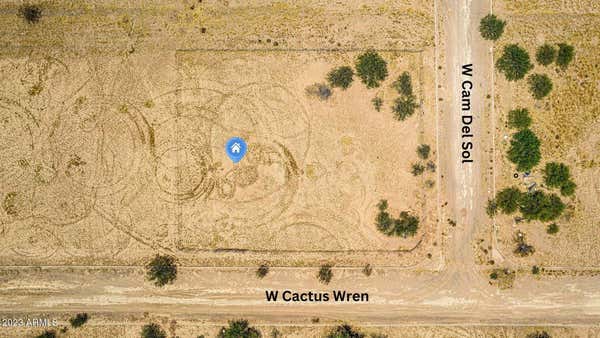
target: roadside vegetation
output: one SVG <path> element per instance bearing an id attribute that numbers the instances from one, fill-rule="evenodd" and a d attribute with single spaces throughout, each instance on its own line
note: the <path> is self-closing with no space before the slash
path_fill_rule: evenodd
<path id="1" fill-rule="evenodd" d="M 515 81 L 524 78 L 525 76 L 533 67 L 531 63 L 529 55 L 525 49 L 516 44 L 511 44 L 504 47 L 502 56 L 497 60 L 496 65 L 499 71 L 503 73 L 508 81 Z"/>
<path id="2" fill-rule="evenodd" d="M 498 18 L 494 14 L 489 14 L 481 19 L 479 29 L 481 36 L 485 39 L 494 41 L 500 38 L 504 31 L 505 26 L 506 22 Z"/>
<path id="3" fill-rule="evenodd" d="M 376 217 L 376 225 L 378 230 L 388 236 L 400 236 L 404 238 L 415 235 L 419 226 L 419 219 L 406 211 L 401 212 L 398 218 L 394 218 L 387 212 L 388 204 L 387 200 L 381 200 L 378 205 L 379 212 Z"/>
<path id="4" fill-rule="evenodd" d="M 330 264 L 325 264 L 320 267 L 320 268 L 317 274 L 317 279 L 322 283 L 326 285 L 329 284 L 333 276 L 332 265 Z"/>
<path id="5" fill-rule="evenodd" d="M 364 338 L 367 336 L 366 335 L 360 332 L 349 325 L 347 324 L 343 324 L 338 326 L 329 332 L 325 337 L 326 338 Z"/>
<path id="6" fill-rule="evenodd" d="M 147 324 L 142 327 L 141 336 L 143 338 L 166 338 L 167 336 L 166 332 L 162 328 L 159 324 L 155 323 L 149 323 L 151 324 Z"/>
<path id="7" fill-rule="evenodd" d="M 240 319 L 238 320 L 230 321 L 228 327 L 222 327 L 216 338 L 261 338 L 261 332 L 257 329 L 250 326 L 247 320 Z"/>
<path id="8" fill-rule="evenodd" d="M 395 99 L 392 109 L 394 115 L 398 120 L 402 121 L 413 115 L 415 111 L 419 106 L 413 93 L 411 75 L 407 72 L 403 72 L 400 76 L 392 85 L 393 88 L 395 88 L 399 95 L 399 97 Z"/>
<path id="9" fill-rule="evenodd" d="M 167 284 L 172 284 L 177 277 L 177 262 L 175 257 L 168 255 L 157 255 L 146 265 L 146 276 L 149 281 L 153 281 L 156 286 L 161 287 Z"/>
<path id="10" fill-rule="evenodd" d="M 265 277 L 269 272 L 269 266 L 265 264 L 261 264 L 256 271 L 256 276 L 261 279 Z"/>

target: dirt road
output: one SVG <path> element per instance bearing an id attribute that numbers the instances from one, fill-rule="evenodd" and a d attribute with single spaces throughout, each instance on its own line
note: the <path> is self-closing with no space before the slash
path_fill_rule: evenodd
<path id="1" fill-rule="evenodd" d="M 443 37 L 446 50 L 445 68 L 447 83 L 442 83 L 446 104 L 441 105 L 440 136 L 446 163 L 452 163 L 444 171 L 451 210 L 447 217 L 457 219 L 458 226 L 448 234 L 446 256 L 447 262 L 442 272 L 411 272 L 398 269 L 376 269 L 373 276 L 365 277 L 359 269 L 336 269 L 334 279 L 329 286 L 320 285 L 315 279 L 316 269 L 298 268 L 276 268 L 263 280 L 255 279 L 253 270 L 244 268 L 181 268 L 179 279 L 175 285 L 158 290 L 147 283 L 141 285 L 144 270 L 140 267 L 66 267 L 30 268 L 25 267 L 5 268 L 1 279 L 0 300 L 2 317 L 23 313 L 59 313 L 80 311 L 130 314 L 159 313 L 182 319 L 203 319 L 218 322 L 241 316 L 257 322 L 280 323 L 309 323 L 311 317 L 319 317 L 323 320 L 353 320 L 367 325 L 418 324 L 596 324 L 600 318 L 600 284 L 595 277 L 574 277 L 567 279 L 535 280 L 525 274 L 513 289 L 501 291 L 490 285 L 480 267 L 475 264 L 471 243 L 479 226 L 484 226 L 482 210 L 488 188 L 482 184 L 483 155 L 481 138 L 485 137 L 485 121 L 481 121 L 486 96 L 490 91 L 490 44 L 480 39 L 477 28 L 479 19 L 490 11 L 490 3 L 482 1 L 453 1 L 437 4 L 438 13 L 446 17 L 440 30 L 447 32 Z M 270 289 L 288 289 L 301 291 L 343 289 L 370 294 L 369 304 L 302 303 L 272 304 L 266 302 L 264 292 Z M 460 163 L 460 104 L 461 64 L 474 64 L 472 111 L 475 116 L 472 132 L 475 136 L 474 163 L 466 165 Z"/>

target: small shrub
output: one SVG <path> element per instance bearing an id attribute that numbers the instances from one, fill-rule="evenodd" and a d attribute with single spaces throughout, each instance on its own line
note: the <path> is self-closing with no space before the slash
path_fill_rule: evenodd
<path id="1" fill-rule="evenodd" d="M 405 211 L 400 213 L 399 219 L 393 219 L 387 211 L 388 204 L 386 200 L 381 200 L 379 204 L 378 203 L 379 212 L 376 218 L 376 225 L 379 231 L 389 236 L 395 235 L 396 236 L 401 236 L 405 238 L 408 236 L 413 236 L 417 232 L 419 224 L 418 218 Z"/>
<path id="2" fill-rule="evenodd" d="M 387 63 L 375 50 L 369 50 L 358 56 L 356 64 L 356 71 L 358 76 L 367 88 L 372 88 L 379 87 L 381 81 L 382 81 L 388 76 Z"/>
<path id="3" fill-rule="evenodd" d="M 540 268 L 537 266 L 533 266 L 532 269 L 532 274 L 536 275 L 540 273 Z"/>
<path id="4" fill-rule="evenodd" d="M 307 95 L 312 97 L 316 97 L 321 100 L 327 100 L 332 94 L 331 88 L 328 85 L 324 84 L 318 83 L 307 87 L 305 90 Z"/>
<path id="5" fill-rule="evenodd" d="M 559 227 L 556 223 L 552 223 L 550 224 L 549 224 L 546 230 L 547 233 L 552 235 L 558 233 L 559 231 Z"/>
<path id="6" fill-rule="evenodd" d="M 496 271 L 492 271 L 494 272 L 491 272 L 489 276 L 491 278 L 489 279 L 496 280 L 498 279 L 498 273 Z"/>
<path id="7" fill-rule="evenodd" d="M 433 188 L 435 184 L 435 181 L 431 180 L 432 179 L 428 179 L 424 182 L 425 186 L 425 187 L 429 188 Z"/>
<path id="8" fill-rule="evenodd" d="M 230 321 L 228 327 L 222 327 L 216 338 L 260 338 L 262 333 L 255 328 L 249 326 L 249 322 L 246 320 L 233 320 L 235 321 Z"/>
<path id="9" fill-rule="evenodd" d="M 419 163 L 413 163 L 411 169 L 411 173 L 415 176 L 421 175 L 424 172 L 425 168 L 424 166 Z"/>
<path id="10" fill-rule="evenodd" d="M 413 95 L 413 91 L 412 86 L 411 77 L 409 73 L 405 71 L 400 76 L 392 85 L 398 92 L 400 94 L 406 96 L 411 96 Z"/>
<path id="11" fill-rule="evenodd" d="M 556 64 L 560 66 L 561 68 L 565 68 L 571 63 L 574 56 L 574 50 L 573 46 L 564 43 L 560 43 L 559 45 L 558 43 L 559 48 L 556 59 Z"/>
<path id="12" fill-rule="evenodd" d="M 486 214 L 491 217 L 496 215 L 498 207 L 497 203 L 496 203 L 495 199 L 488 199 L 487 205 L 486 208 Z"/>
<path id="13" fill-rule="evenodd" d="M 503 51 L 503 55 L 497 60 L 496 65 L 500 72 L 504 73 L 507 80 L 514 81 L 524 78 L 527 72 L 533 68 L 528 54 L 526 50 L 516 44 L 506 45 Z"/>
<path id="14" fill-rule="evenodd" d="M 576 184 L 572 181 L 570 180 L 563 185 L 561 186 L 560 191 L 561 195 L 565 196 L 569 196 L 574 194 L 576 188 Z"/>
<path id="15" fill-rule="evenodd" d="M 370 264 L 366 264 L 362 270 L 363 274 L 366 276 L 370 276 L 372 274 L 373 270 L 372 266 Z"/>
<path id="16" fill-rule="evenodd" d="M 535 251 L 534 247 L 526 243 L 525 239 L 525 235 L 521 232 L 519 230 L 515 236 L 515 241 L 517 244 L 516 249 L 515 247 L 514 253 L 522 257 L 528 256 L 534 253 Z"/>
<path id="17" fill-rule="evenodd" d="M 326 264 L 321 266 L 318 272 L 317 277 L 320 282 L 324 284 L 329 284 L 333 276 L 332 265 L 328 264 Z"/>
<path id="18" fill-rule="evenodd" d="M 417 147 L 417 152 L 418 156 L 422 159 L 428 159 L 428 158 L 430 154 L 431 147 L 427 144 L 422 144 Z"/>
<path id="19" fill-rule="evenodd" d="M 508 159 L 517 165 L 517 171 L 528 171 L 538 164 L 541 158 L 540 147 L 540 142 L 536 135 L 530 129 L 523 129 L 514 134 L 510 142 L 510 146 L 508 152 Z"/>
<path id="20" fill-rule="evenodd" d="M 436 168 L 436 164 L 432 161 L 428 161 L 426 165 L 428 171 L 429 170 L 431 172 L 435 172 L 437 167 Z"/>
<path id="21" fill-rule="evenodd" d="M 165 332 L 159 324 L 154 323 L 150 323 L 143 326 L 142 330 L 141 335 L 142 338 L 166 338 L 167 336 L 166 332 Z"/>
<path id="22" fill-rule="evenodd" d="M 324 337 L 329 338 L 364 338 L 365 336 L 364 334 L 359 332 L 350 326 L 351 325 L 344 324 L 337 327 L 330 332 Z"/>
<path id="23" fill-rule="evenodd" d="M 79 313 L 74 317 L 70 319 L 69 320 L 70 323 L 72 327 L 76 328 L 81 326 L 85 324 L 88 321 L 89 317 L 87 313 Z"/>
<path id="24" fill-rule="evenodd" d="M 279 338 L 283 337 L 283 336 L 279 330 L 275 328 L 273 328 L 270 334 L 270 337 L 273 338 Z"/>
<path id="25" fill-rule="evenodd" d="M 383 105 L 383 99 L 379 97 L 376 97 L 372 99 L 372 103 L 376 111 L 380 112 Z"/>
<path id="26" fill-rule="evenodd" d="M 41 334 L 35 337 L 38 338 L 56 338 L 57 336 L 56 331 L 54 330 L 46 330 Z"/>
<path id="27" fill-rule="evenodd" d="M 29 23 L 33 24 L 38 23 L 42 16 L 42 12 L 41 8 L 35 5 L 28 4 L 24 4 L 19 7 L 19 15 L 23 18 Z"/>
<path id="28" fill-rule="evenodd" d="M 268 266 L 264 264 L 259 266 L 256 272 L 256 276 L 259 278 L 263 278 L 268 274 L 269 270 L 269 266 Z"/>
<path id="29" fill-rule="evenodd" d="M 539 100 L 547 96 L 551 91 L 553 87 L 552 82 L 548 76 L 544 74 L 533 74 L 529 76 L 528 81 L 531 93 L 534 98 Z"/>
<path id="30" fill-rule="evenodd" d="M 496 285 L 501 289 L 507 289 L 512 287 L 516 276 L 515 272 L 507 269 L 497 268 L 490 273 L 490 279 L 493 280 Z"/>
<path id="31" fill-rule="evenodd" d="M 541 65 L 546 66 L 554 62 L 557 52 L 555 48 L 551 45 L 547 44 L 543 44 L 545 45 L 540 46 L 537 51 L 536 54 L 536 58 L 537 62 Z"/>
<path id="32" fill-rule="evenodd" d="M 415 96 L 409 96 L 407 97 L 399 97 L 395 99 L 392 108 L 393 113 L 398 120 L 402 121 L 414 114 L 414 112 L 419 106 L 415 101 Z"/>
<path id="33" fill-rule="evenodd" d="M 494 41 L 500 38 L 504 30 L 506 22 L 497 18 L 494 14 L 489 14 L 481 19 L 479 28 L 481 35 L 484 39 Z"/>
<path id="34" fill-rule="evenodd" d="M 524 108 L 520 109 L 516 109 L 509 111 L 508 116 L 508 126 L 512 128 L 519 129 L 519 130 L 528 128 L 531 124 L 532 120 L 527 109 Z"/>
<path id="35" fill-rule="evenodd" d="M 146 266 L 147 271 L 146 275 L 148 280 L 153 281 L 156 286 L 161 287 L 167 284 L 173 283 L 177 276 L 177 271 L 176 258 L 172 256 L 168 255 L 159 255 L 157 254 L 153 260 L 149 262 Z"/>
<path id="36" fill-rule="evenodd" d="M 354 72 L 351 67 L 343 66 L 338 68 L 334 69 L 328 73 L 327 78 L 328 82 L 331 87 L 337 87 L 341 88 L 345 90 L 352 84 Z"/>
<path id="37" fill-rule="evenodd" d="M 538 331 L 531 333 L 527 334 L 526 338 L 551 338 L 551 335 L 549 334 L 545 331 Z"/>

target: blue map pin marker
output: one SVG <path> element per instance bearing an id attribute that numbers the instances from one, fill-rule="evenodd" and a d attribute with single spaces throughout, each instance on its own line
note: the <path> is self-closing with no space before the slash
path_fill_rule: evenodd
<path id="1" fill-rule="evenodd" d="M 247 146 L 246 142 L 242 139 L 238 137 L 231 137 L 226 143 L 225 148 L 227 156 L 235 163 L 239 162 L 243 158 L 247 151 Z"/>

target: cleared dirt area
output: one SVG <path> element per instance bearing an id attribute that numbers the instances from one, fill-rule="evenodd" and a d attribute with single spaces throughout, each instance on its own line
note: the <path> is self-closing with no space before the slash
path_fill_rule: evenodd
<path id="1" fill-rule="evenodd" d="M 314 265 L 334 258 L 341 265 L 366 265 L 414 266 L 435 250 L 436 205 L 429 202 L 438 189 L 434 178 L 428 189 L 423 182 L 433 174 L 412 177 L 409 166 L 417 161 L 416 146 L 426 142 L 435 150 L 433 93 L 423 89 L 433 87 L 432 13 L 427 3 L 351 2 L 340 6 L 321 1 L 285 3 L 264 1 L 246 2 L 139 2 L 136 7 L 123 7 L 119 2 L 101 1 L 84 5 L 56 2 L 44 7 L 41 22 L 29 24 L 17 16 L 17 3 L 4 4 L 3 26 L 2 95 L 2 233 L 1 264 L 12 265 L 137 265 L 158 251 L 175 254 L 184 265 L 254 265 L 265 262 L 277 265 Z M 307 86 L 324 82 L 328 72 L 336 66 L 354 65 L 358 53 L 368 47 L 385 48 L 381 53 L 389 65 L 389 77 L 379 88 L 367 90 L 357 78 L 347 91 L 336 90 L 327 102 L 306 95 Z M 377 201 L 388 198 L 393 213 L 408 210 L 421 217 L 421 229 L 415 237 L 404 240 L 381 235 L 374 226 Z M 410 71 L 420 109 L 416 115 L 404 122 L 394 121 L 390 107 L 396 95 L 390 84 L 404 71 Z M 236 167 L 225 157 L 224 144 L 230 136 L 243 136 L 249 143 L 249 155 Z M 376 96 L 383 98 L 383 110 L 375 112 L 371 100 Z M 373 25 L 383 25 L 384 30 L 373 30 Z M 402 18 L 411 17 L 409 26 Z"/>
<path id="2" fill-rule="evenodd" d="M 526 267 L 535 264 L 545 266 L 558 266 L 568 268 L 600 267 L 600 207 L 599 162 L 600 146 L 597 130 L 600 125 L 599 76 L 597 47 L 600 40 L 600 10 L 596 1 L 540 1 L 526 4 L 515 1 L 497 1 L 494 8 L 496 14 L 507 21 L 506 32 L 495 46 L 495 57 L 500 57 L 503 46 L 509 43 L 517 43 L 526 48 L 535 67 L 529 72 L 547 74 L 553 82 L 553 89 L 549 96 L 541 100 L 532 99 L 526 79 L 508 83 L 500 73 L 496 79 L 496 138 L 497 142 L 496 161 L 496 190 L 515 185 L 523 189 L 533 183 L 543 184 L 543 168 L 547 162 L 562 162 L 568 165 L 577 187 L 574 197 L 562 197 L 567 207 L 563 215 L 556 222 L 560 229 L 557 234 L 550 235 L 545 232 L 549 222 L 535 222 L 515 224 L 512 217 L 497 216 L 501 253 L 519 266 Z M 541 141 L 542 161 L 533 170 L 530 178 L 514 177 L 514 165 L 505 158 L 510 136 L 514 131 L 507 127 L 508 111 L 517 108 L 528 108 L 533 119 L 532 128 Z M 545 43 L 554 44 L 563 42 L 573 45 L 575 50 L 575 58 L 566 70 L 553 64 L 546 67 L 536 64 L 535 54 L 538 47 Z M 535 254 L 526 258 L 516 257 L 512 252 L 515 246 L 514 237 L 517 230 L 523 231 L 536 250 Z"/>

